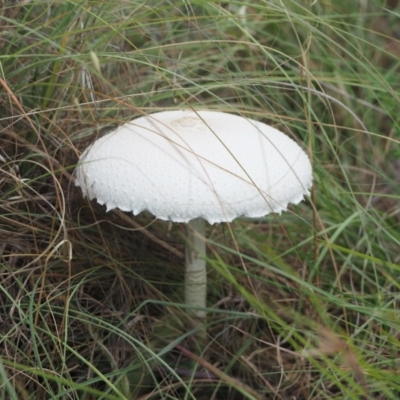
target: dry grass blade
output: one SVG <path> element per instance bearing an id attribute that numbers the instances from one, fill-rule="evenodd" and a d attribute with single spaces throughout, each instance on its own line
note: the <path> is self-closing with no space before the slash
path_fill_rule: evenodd
<path id="1" fill-rule="evenodd" d="M 198 356 L 187 349 L 180 345 L 176 345 L 175 347 L 186 356 L 192 360 L 196 362 L 208 371 L 218 377 L 224 382 L 230 386 L 241 392 L 248 398 L 259 400 L 266 400 L 266 398 L 262 395 L 246 384 L 235 378 L 231 377 L 204 359 Z"/>
<path id="2" fill-rule="evenodd" d="M 299 354 L 304 357 L 317 357 L 342 355 L 343 363 L 348 366 L 353 373 L 356 380 L 363 389 L 366 396 L 368 396 L 368 387 L 364 377 L 364 374 L 357 360 L 356 356 L 347 343 L 335 333 L 327 328 L 321 328 L 319 331 L 319 344 L 317 348 L 305 350 Z"/>

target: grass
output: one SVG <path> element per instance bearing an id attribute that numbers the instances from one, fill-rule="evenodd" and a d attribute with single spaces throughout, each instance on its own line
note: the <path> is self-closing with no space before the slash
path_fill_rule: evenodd
<path id="1" fill-rule="evenodd" d="M 400 46 L 397 29 L 400 11 L 396 1 L 300 1 L 273 0 L 245 2 L 177 1 L 6 1 L 0 4 L 0 319 L 0 399 L 398 399 L 400 394 L 399 229 L 400 136 L 399 91 Z M 210 226 L 208 245 L 209 281 L 207 339 L 199 342 L 188 325 L 183 299 L 183 227 L 160 222 L 145 214 L 136 217 L 116 211 L 105 213 L 105 208 L 84 199 L 74 185 L 72 174 L 81 152 L 99 136 L 131 118 L 164 109 L 188 108 L 233 112 L 274 125 L 297 140 L 309 153 L 314 165 L 314 188 L 311 198 L 280 216 L 269 215 L 259 220 L 238 219 L 230 225 Z"/>

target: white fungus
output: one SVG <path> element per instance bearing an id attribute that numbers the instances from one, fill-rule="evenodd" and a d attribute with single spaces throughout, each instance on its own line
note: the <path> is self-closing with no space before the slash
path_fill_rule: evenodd
<path id="1" fill-rule="evenodd" d="M 188 110 L 184 111 L 165 111 L 140 117 L 125 124 L 96 141 L 82 155 L 76 173 L 76 183 L 90 199 L 97 198 L 98 203 L 106 205 L 107 210 L 118 208 L 124 211 L 132 211 L 135 216 L 146 209 L 159 219 L 190 223 L 186 255 L 186 303 L 193 308 L 206 308 L 206 278 L 204 232 L 204 219 L 210 223 L 229 222 L 240 216 L 261 217 L 271 212 L 281 213 L 290 203 L 297 204 L 308 194 L 312 184 L 312 167 L 307 155 L 296 142 L 281 132 L 261 122 L 222 112 Z M 204 311 L 198 310 L 195 314 L 200 318 L 205 315 Z"/>

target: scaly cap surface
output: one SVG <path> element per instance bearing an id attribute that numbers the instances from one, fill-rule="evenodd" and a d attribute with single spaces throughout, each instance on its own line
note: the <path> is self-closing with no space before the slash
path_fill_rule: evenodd
<path id="1" fill-rule="evenodd" d="M 106 204 L 107 210 L 118 208 L 124 211 L 132 211 L 135 216 L 146 209 L 159 219 L 185 222 L 200 217 L 212 224 L 218 222 L 228 222 L 239 216 L 260 217 L 272 212 L 279 213 L 287 208 L 288 203 L 298 204 L 312 187 L 312 170 L 309 158 L 296 142 L 281 132 L 265 124 L 238 116 L 221 112 L 189 111 L 165 111 L 141 117 L 123 125 L 98 140 L 83 153 L 76 171 L 76 183 L 90 199 L 96 198 L 101 205 Z"/>

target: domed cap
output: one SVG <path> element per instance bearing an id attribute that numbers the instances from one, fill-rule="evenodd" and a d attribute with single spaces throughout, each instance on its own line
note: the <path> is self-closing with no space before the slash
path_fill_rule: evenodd
<path id="1" fill-rule="evenodd" d="M 312 187 L 312 168 L 308 157 L 298 144 L 281 132 L 265 124 L 238 116 L 220 112 L 190 111 L 165 111 L 137 118 L 99 139 L 83 153 L 76 171 L 76 183 L 90 199 L 96 198 L 101 205 L 106 204 L 107 210 L 118 208 L 124 211 L 131 211 L 136 215 L 146 209 L 159 219 L 185 222 L 200 217 L 212 224 L 218 222 L 229 222 L 238 216 L 260 217 L 272 212 L 279 213 L 287 208 L 288 203 L 298 204 Z"/>

